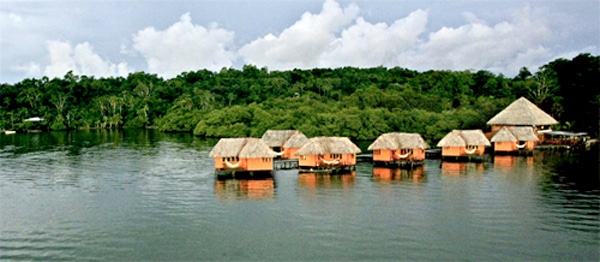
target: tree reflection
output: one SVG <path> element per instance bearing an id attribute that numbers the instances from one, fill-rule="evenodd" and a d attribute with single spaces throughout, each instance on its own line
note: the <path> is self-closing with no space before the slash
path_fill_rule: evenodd
<path id="1" fill-rule="evenodd" d="M 543 169 L 539 171 L 543 175 L 540 180 L 539 184 L 543 191 L 566 190 L 574 190 L 578 192 L 591 192 L 600 193 L 600 186 L 599 159 L 598 148 L 589 151 L 557 152 L 548 151 L 536 154 L 536 160 Z"/>

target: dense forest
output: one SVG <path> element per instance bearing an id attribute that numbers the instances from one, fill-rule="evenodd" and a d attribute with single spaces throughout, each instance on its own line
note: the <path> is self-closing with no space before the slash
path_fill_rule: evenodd
<path id="1" fill-rule="evenodd" d="M 92 76 L 78 76 L 69 72 L 62 78 L 25 79 L 15 84 L 0 84 L 0 129 L 23 130 L 33 129 L 66 130 L 82 129 L 155 128 L 168 132 L 191 132 L 195 135 L 207 137 L 259 137 L 268 129 L 298 129 L 310 137 L 322 135 L 346 136 L 356 140 L 372 140 L 382 133 L 395 131 L 420 133 L 430 144 L 439 140 L 451 129 L 489 129 L 485 122 L 522 95 L 561 122 L 554 129 L 588 132 L 597 138 L 600 97 L 600 56 L 581 54 L 571 59 L 557 59 L 541 67 L 534 73 L 524 67 L 512 78 L 482 70 L 455 71 L 435 70 L 420 72 L 402 68 L 319 68 L 308 70 L 271 71 L 246 64 L 242 69 L 223 68 L 219 73 L 206 70 L 184 72 L 171 79 L 164 79 L 155 75 L 142 72 L 132 73 L 125 77 L 96 78 Z M 23 121 L 32 117 L 44 118 L 42 122 Z"/>

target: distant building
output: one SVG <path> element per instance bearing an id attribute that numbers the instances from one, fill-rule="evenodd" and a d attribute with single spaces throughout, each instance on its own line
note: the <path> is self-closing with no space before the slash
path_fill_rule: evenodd
<path id="1" fill-rule="evenodd" d="M 209 157 L 214 158 L 215 164 L 215 168 L 217 172 L 271 172 L 273 169 L 273 159 L 276 155 L 260 138 L 223 138 L 218 141 L 209 154 Z"/>
<path id="2" fill-rule="evenodd" d="M 360 148 L 356 145 L 347 137 L 313 137 L 294 154 L 299 157 L 299 165 L 300 169 L 317 171 L 318 170 L 328 171 L 347 170 L 353 169 L 356 164 L 356 154 L 361 152 Z"/>
<path id="3" fill-rule="evenodd" d="M 367 149 L 373 151 L 373 160 L 375 164 L 401 166 L 418 164 L 422 164 L 426 157 L 425 150 L 430 147 L 418 133 L 411 133 L 393 132 L 391 133 L 385 133 L 379 136 Z"/>
<path id="4" fill-rule="evenodd" d="M 525 98 L 521 97 L 509 105 L 503 110 L 490 119 L 487 124 L 492 126 L 491 132 L 486 135 L 490 138 L 504 126 L 528 126 L 532 127 L 538 139 L 542 139 L 541 133 L 549 130 L 549 126 L 559 123 L 558 121 Z"/>
<path id="5" fill-rule="evenodd" d="M 459 160 L 457 161 L 466 160 L 468 161 L 473 160 L 481 160 L 487 146 L 491 146 L 491 144 L 484 134 L 479 128 L 474 130 L 452 130 L 438 142 L 437 146 L 442 148 L 442 160 Z"/>
<path id="6" fill-rule="evenodd" d="M 308 142 L 308 138 L 301 132 L 297 130 L 267 130 L 263 135 L 261 139 L 279 156 L 284 159 L 298 158 L 294 154 L 305 144 Z"/>
<path id="7" fill-rule="evenodd" d="M 533 152 L 536 142 L 539 140 L 531 126 L 513 126 L 507 127 L 503 127 L 497 132 L 493 136 L 490 141 L 493 143 L 494 153 L 499 154 L 530 154 Z"/>

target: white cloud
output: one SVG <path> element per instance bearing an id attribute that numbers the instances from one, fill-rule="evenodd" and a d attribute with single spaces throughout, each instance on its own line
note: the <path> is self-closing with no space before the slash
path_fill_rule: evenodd
<path id="1" fill-rule="evenodd" d="M 418 70 L 445 69 L 453 70 L 482 69 L 498 73 L 516 74 L 522 66 L 537 66 L 548 62 L 552 57 L 552 44 L 557 38 L 551 24 L 551 14 L 543 10 L 532 10 L 527 6 L 519 10 L 510 18 L 492 25 L 468 11 L 462 13 L 466 23 L 455 27 L 442 27 L 425 35 L 428 21 L 428 11 L 419 9 L 402 18 L 396 20 L 389 25 L 385 23 L 371 23 L 359 16 L 360 9 L 353 4 L 344 9 L 335 1 L 326 1 L 319 15 L 306 13 L 295 23 L 278 35 L 269 34 L 246 45 L 239 50 L 240 56 L 248 63 L 280 70 L 300 68 L 353 66 L 360 67 L 370 67 L 382 65 L 389 67 L 399 66 Z"/>
<path id="2" fill-rule="evenodd" d="M 29 63 L 25 65 L 14 66 L 12 69 L 19 72 L 23 72 L 25 78 L 36 78 L 41 76 L 42 72 L 40 65 L 36 63 L 32 62 Z"/>
<path id="3" fill-rule="evenodd" d="M 133 37 L 133 47 L 144 56 L 147 62 L 149 71 L 168 78 L 173 77 L 185 71 L 189 71 L 202 69 L 217 70 L 223 67 L 228 67 L 232 66 L 235 59 L 235 53 L 230 49 L 233 43 L 234 33 L 213 25 L 208 28 L 198 25 L 193 25 L 188 12 L 180 17 L 180 21 L 172 25 L 164 31 L 158 31 L 152 27 L 147 28 L 138 32 Z"/>
<path id="4" fill-rule="evenodd" d="M 317 14 L 304 13 L 300 19 L 294 24 L 285 30 L 278 36 L 269 34 L 250 43 L 242 47 L 239 51 L 240 56 L 244 58 L 245 63 L 261 66 L 267 66 L 272 69 L 310 68 L 319 66 L 322 64 L 319 60 L 321 56 L 329 47 L 336 38 L 335 34 L 348 25 L 357 17 L 359 10 L 356 5 L 350 5 L 346 8 L 342 9 L 337 2 L 328 0 L 324 3 L 321 13 Z"/>
<path id="5" fill-rule="evenodd" d="M 389 26 L 384 23 L 373 24 L 366 22 L 363 18 L 359 17 L 353 25 L 343 31 L 340 38 L 338 38 L 330 44 L 330 49 L 321 55 L 321 66 L 333 66 L 337 67 L 344 66 L 369 67 L 384 65 L 393 67 L 397 65 L 405 52 L 411 52 L 415 46 L 419 45 L 419 35 L 424 32 L 427 21 L 427 12 L 423 10 L 417 10 L 409 14 L 406 18 L 397 20 Z"/>
<path id="6" fill-rule="evenodd" d="M 597 55 L 599 50 L 597 29 L 592 21 L 597 21 L 597 5 L 588 1 L 563 2 L 536 1 L 524 4 L 516 1 L 490 1 L 452 5 L 441 4 L 437 1 L 352 1 L 359 4 L 345 4 L 351 1 L 326 0 L 320 3 L 300 1 L 287 4 L 266 2 L 254 3 L 233 11 L 234 17 L 224 16 L 225 11 L 241 4 L 228 1 L 217 5 L 194 1 L 172 5 L 152 5 L 126 1 L 120 2 L 48 4 L 44 5 L 7 1 L 0 9 L 0 55 L 0 81 L 14 82 L 24 77 L 38 77 L 44 74 L 61 77 L 70 70 L 77 74 L 90 74 L 98 76 L 125 75 L 133 68 L 167 77 L 173 77 L 183 72 L 205 68 L 216 71 L 224 67 L 239 66 L 243 63 L 279 70 L 302 68 L 354 66 L 359 67 L 385 66 L 389 67 L 398 66 L 418 70 L 443 69 L 453 70 L 482 69 L 511 76 L 524 66 L 532 70 L 557 58 L 570 58 L 584 52 Z M 207 26 L 193 24 L 189 10 L 200 10 L 198 20 Z M 150 25 L 163 24 L 163 19 L 170 19 L 175 15 L 181 18 L 169 23 L 167 27 L 158 29 Z M 112 17 L 105 23 L 97 23 L 103 17 Z M 234 42 L 236 36 L 243 36 L 244 41 Z M 210 22 L 228 25 L 229 30 Z M 159 16 L 154 15 L 158 6 L 162 9 Z M 277 11 L 277 19 L 267 16 Z"/>
<path id="7" fill-rule="evenodd" d="M 44 75 L 51 77 L 63 77 L 68 71 L 72 71 L 76 75 L 92 75 L 97 77 L 126 76 L 130 71 L 125 63 L 115 64 L 105 60 L 95 53 L 92 47 L 89 43 L 85 42 L 72 47 L 69 42 L 55 41 L 47 41 L 46 45 L 49 55 L 49 63 L 44 70 Z"/>
<path id="8" fill-rule="evenodd" d="M 513 21 L 504 21 L 492 26 L 477 21 L 454 28 L 443 27 L 437 31 L 430 33 L 426 42 L 417 47 L 417 52 L 412 63 L 407 63 L 409 67 L 420 69 L 450 69 L 454 70 L 477 69 L 485 69 L 497 72 L 507 72 L 516 73 L 520 67 L 533 64 L 538 64 L 542 61 L 546 63 L 552 51 L 545 45 L 553 38 L 552 33 L 544 19 L 531 16 L 529 8 L 525 8 L 514 17 Z M 517 62 L 522 66 L 514 66 Z"/>

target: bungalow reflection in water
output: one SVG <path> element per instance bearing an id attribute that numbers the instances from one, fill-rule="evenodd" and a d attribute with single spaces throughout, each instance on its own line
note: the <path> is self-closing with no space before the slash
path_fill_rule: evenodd
<path id="1" fill-rule="evenodd" d="M 319 173 L 298 173 L 298 181 L 299 185 L 305 188 L 315 189 L 320 188 L 342 188 L 344 189 L 353 187 L 355 182 L 356 176 L 356 171 L 352 170 L 342 174 Z"/>
<path id="2" fill-rule="evenodd" d="M 523 162 L 527 166 L 533 166 L 534 162 L 534 157 L 532 156 L 517 156 L 505 155 L 499 156 L 497 155 L 493 157 L 493 164 L 494 168 L 499 170 L 506 171 L 510 171 L 514 169 L 519 163 Z"/>
<path id="3" fill-rule="evenodd" d="M 441 174 L 447 176 L 451 176 L 470 175 L 474 174 L 479 175 L 484 173 L 484 164 L 480 162 L 457 162 L 441 161 Z"/>
<path id="4" fill-rule="evenodd" d="M 380 167 L 375 166 L 377 167 L 373 167 L 373 178 L 377 178 L 379 181 L 400 180 L 406 180 L 411 179 L 417 181 L 422 180 L 425 174 L 424 170 L 424 166 L 418 166 L 411 169 L 381 167 Z"/>
<path id="5" fill-rule="evenodd" d="M 215 194 L 218 200 L 251 200 L 270 199 L 274 198 L 275 192 L 275 182 L 273 177 L 265 177 L 267 178 L 255 179 L 215 179 Z"/>

